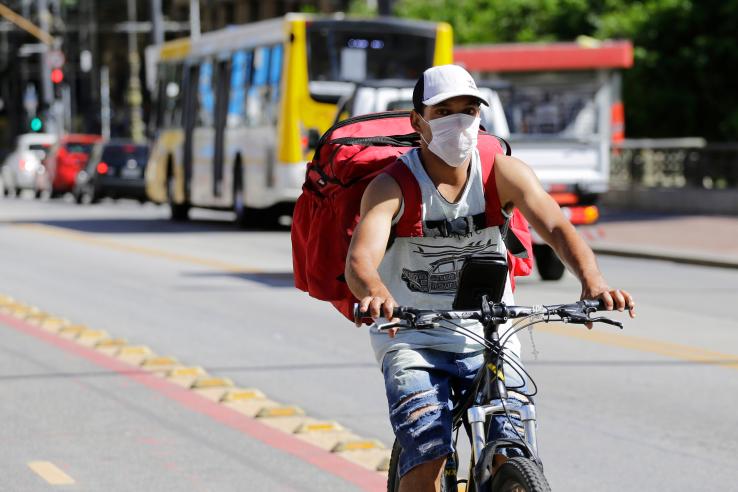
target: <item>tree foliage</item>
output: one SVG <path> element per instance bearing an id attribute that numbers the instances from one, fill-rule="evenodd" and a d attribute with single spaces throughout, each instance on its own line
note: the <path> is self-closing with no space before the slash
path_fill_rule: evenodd
<path id="1" fill-rule="evenodd" d="M 623 88 L 628 135 L 632 137 L 702 136 L 714 140 L 736 140 L 738 136 L 738 91 L 734 90 L 732 71 L 738 64 L 738 0 L 510 0 L 397 0 L 394 11 L 398 16 L 449 22 L 455 29 L 456 42 L 460 44 L 549 41 L 570 41 L 583 34 L 599 39 L 618 38 L 630 39 L 635 47 L 634 68 L 625 71 Z"/>

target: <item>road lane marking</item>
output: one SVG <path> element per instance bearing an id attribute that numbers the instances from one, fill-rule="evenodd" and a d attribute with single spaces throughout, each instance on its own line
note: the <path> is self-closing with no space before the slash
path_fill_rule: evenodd
<path id="1" fill-rule="evenodd" d="M 207 417 L 214 421 L 238 431 L 275 449 L 284 452 L 357 486 L 362 490 L 379 491 L 386 489 L 386 476 L 357 463 L 359 456 L 355 456 L 353 462 L 346 453 L 336 454 L 301 439 L 248 416 L 224 404 L 203 397 L 193 391 L 101 352 L 36 327 L 21 319 L 0 313 L 0 324 L 26 334 L 108 370 L 113 371 L 156 392 L 190 410 Z"/>
<path id="2" fill-rule="evenodd" d="M 594 330 L 588 330 L 578 325 L 568 326 L 560 323 L 538 324 L 536 330 L 556 335 L 579 339 L 595 343 L 627 349 L 635 351 L 650 353 L 686 361 L 723 367 L 730 369 L 738 369 L 738 355 L 722 353 L 685 345 L 651 339 L 618 333 L 612 333 Z"/>
<path id="3" fill-rule="evenodd" d="M 43 234 L 59 237 L 90 245 L 99 246 L 109 249 L 156 258 L 160 258 L 176 262 L 193 264 L 232 273 L 253 274 L 267 273 L 265 271 L 232 263 L 190 255 L 171 252 L 148 247 L 126 244 L 110 240 L 95 237 L 91 234 L 69 231 L 60 227 L 34 223 L 12 223 L 8 226 L 29 230 Z"/>
<path id="4" fill-rule="evenodd" d="M 52 463 L 47 461 L 32 461 L 27 464 L 30 469 L 42 478 L 48 483 L 52 485 L 65 485 L 74 484 L 76 481 Z"/>

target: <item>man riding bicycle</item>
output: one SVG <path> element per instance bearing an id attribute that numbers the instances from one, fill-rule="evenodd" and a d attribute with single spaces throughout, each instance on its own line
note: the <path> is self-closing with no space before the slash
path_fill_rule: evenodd
<path id="1" fill-rule="evenodd" d="M 362 310 L 375 318 L 391 318 L 394 306 L 401 305 L 432 309 L 450 309 L 462 260 L 472 254 L 506 253 L 502 222 L 518 207 L 538 234 L 551 246 L 581 282 L 581 299 L 602 299 L 607 309 L 628 310 L 634 315 L 633 297 L 625 291 L 608 287 L 596 263 L 593 253 L 562 213 L 557 203 L 547 194 L 531 169 L 517 158 L 496 154 L 490 179 L 494 179 L 493 196 L 482 185 L 482 167 L 477 146 L 481 104 L 488 104 L 479 92 L 471 75 L 458 65 L 431 67 L 422 74 L 414 88 L 411 126 L 421 135 L 421 145 L 400 158 L 413 175 L 421 191 L 423 237 L 391 237 L 392 230 L 407 210 L 402 187 L 389 173 L 378 175 L 367 188 L 361 202 L 361 219 L 353 236 L 346 263 L 346 279 Z M 384 374 L 391 424 L 403 451 L 400 457 L 400 491 L 438 490 L 446 457 L 453 452 L 451 400 L 469 387 L 483 361 L 483 346 L 459 330 L 383 331 L 376 325 L 370 329 L 371 342 Z M 501 218 L 499 226 L 482 225 L 474 218 L 484 213 L 492 199 Z M 520 343 L 514 335 L 504 347 L 508 357 L 520 358 Z M 515 431 L 502 421 L 492 431 L 510 437 Z M 481 337 L 482 326 L 470 320 L 462 325 Z M 513 304 L 509 277 L 501 300 Z"/>

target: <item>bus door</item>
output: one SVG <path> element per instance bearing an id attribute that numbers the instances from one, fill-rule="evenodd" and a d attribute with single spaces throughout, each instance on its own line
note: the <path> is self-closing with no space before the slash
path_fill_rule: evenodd
<path id="1" fill-rule="evenodd" d="M 184 90 L 183 125 L 184 135 L 183 162 L 185 201 L 189 201 L 191 197 L 190 188 L 191 184 L 193 160 L 193 132 L 197 119 L 198 107 L 197 88 L 198 90 L 199 67 L 195 62 L 186 68 L 184 80 Z"/>
<path id="2" fill-rule="evenodd" d="M 228 110 L 230 86 L 230 74 L 231 66 L 230 59 L 218 60 L 215 70 L 215 79 L 214 84 L 216 96 L 214 121 L 215 127 L 215 137 L 213 153 L 213 187 L 212 192 L 214 197 L 218 198 L 222 196 L 223 181 L 224 175 L 224 160 L 225 156 L 224 147 L 224 138 L 226 122 L 228 114 Z"/>

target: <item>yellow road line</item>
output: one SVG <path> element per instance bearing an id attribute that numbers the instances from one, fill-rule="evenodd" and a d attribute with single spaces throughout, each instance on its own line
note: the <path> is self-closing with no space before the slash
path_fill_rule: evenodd
<path id="1" fill-rule="evenodd" d="M 65 485 L 74 484 L 75 480 L 68 475 L 52 463 L 47 461 L 32 461 L 27 464 L 30 469 L 51 485 Z"/>
<path id="2" fill-rule="evenodd" d="M 552 324 L 539 324 L 536 330 L 557 335 L 575 338 L 595 343 L 623 348 L 631 350 L 661 355 L 667 357 L 698 363 L 717 365 L 732 369 L 738 369 L 738 355 L 728 354 L 712 351 L 695 347 L 617 333 L 611 333 L 593 330 L 589 330 L 577 325 Z"/>
<path id="3" fill-rule="evenodd" d="M 194 264 L 233 273 L 264 273 L 260 270 L 244 267 L 236 264 L 184 254 L 179 254 L 153 248 L 124 244 L 110 240 L 93 237 L 91 234 L 69 231 L 59 227 L 33 223 L 15 223 L 8 225 L 54 236 L 64 238 L 91 245 L 100 246 L 109 249 L 180 262 Z"/>
<path id="4" fill-rule="evenodd" d="M 558 324 L 541 324 L 535 329 L 557 335 L 577 338 L 591 342 L 643 352 L 652 353 L 672 358 L 699 363 L 712 364 L 732 369 L 738 369 L 738 355 L 726 354 L 678 344 L 622 334 L 583 329 L 581 326 L 570 326 Z M 110 249 L 204 266 L 234 273 L 264 273 L 260 270 L 245 268 L 235 264 L 188 255 L 173 253 L 152 248 L 124 244 L 109 240 L 96 238 L 90 234 L 69 231 L 59 227 L 33 223 L 16 223 L 11 225 L 45 234 L 64 238 L 88 244 L 100 246 Z"/>

